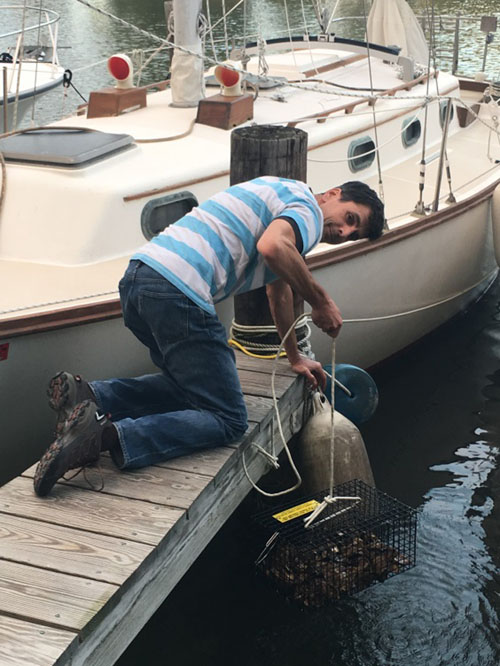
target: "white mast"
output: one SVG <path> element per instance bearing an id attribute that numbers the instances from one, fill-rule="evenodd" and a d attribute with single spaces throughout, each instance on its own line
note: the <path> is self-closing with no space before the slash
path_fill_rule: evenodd
<path id="1" fill-rule="evenodd" d="M 181 107 L 190 107 L 197 106 L 199 100 L 204 97 L 203 64 L 202 42 L 198 30 L 198 17 L 201 11 L 202 0 L 173 0 L 174 24 L 174 41 L 176 45 L 192 52 L 188 53 L 177 48 L 174 49 L 171 72 L 172 106 Z"/>

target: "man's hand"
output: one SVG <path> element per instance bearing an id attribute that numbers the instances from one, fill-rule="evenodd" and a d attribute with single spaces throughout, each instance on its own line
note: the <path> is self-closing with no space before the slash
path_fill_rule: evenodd
<path id="1" fill-rule="evenodd" d="M 327 297 L 320 304 L 313 307 L 311 314 L 312 320 L 315 325 L 331 337 L 334 338 L 339 334 L 342 323 L 342 318 L 339 310 L 334 301 L 331 298 Z"/>
<path id="2" fill-rule="evenodd" d="M 291 365 L 294 372 L 305 377 L 308 384 L 311 388 L 316 389 L 319 385 L 324 392 L 326 385 L 326 375 L 320 363 L 316 361 L 301 356 L 299 360 Z"/>

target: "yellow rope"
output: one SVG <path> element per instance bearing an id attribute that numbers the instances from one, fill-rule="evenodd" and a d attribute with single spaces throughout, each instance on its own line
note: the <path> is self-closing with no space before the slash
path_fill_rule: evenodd
<path id="1" fill-rule="evenodd" d="M 247 355 L 251 357 L 257 358 L 272 359 L 276 358 L 276 354 L 272 354 L 268 355 L 258 354 L 251 352 L 241 345 L 240 343 L 233 339 L 229 339 L 228 342 L 229 345 L 237 348 Z M 286 357 L 286 352 L 280 352 L 280 357 Z"/>

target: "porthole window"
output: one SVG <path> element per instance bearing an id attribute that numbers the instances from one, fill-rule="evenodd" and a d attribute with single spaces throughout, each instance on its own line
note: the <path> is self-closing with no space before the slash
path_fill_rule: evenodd
<path id="1" fill-rule="evenodd" d="M 442 128 L 444 127 L 446 116 L 446 112 L 448 101 L 443 99 L 440 103 L 439 113 L 440 115 L 440 124 Z M 454 117 L 454 108 L 453 103 L 451 107 L 450 118 L 450 124 L 453 119 Z"/>
<path id="2" fill-rule="evenodd" d="M 419 120 L 415 118 L 408 118 L 403 121 L 402 134 L 402 140 L 404 147 L 408 147 L 416 143 L 419 139 L 421 135 L 421 124 Z"/>
<path id="3" fill-rule="evenodd" d="M 365 136 L 352 141 L 348 149 L 348 161 L 351 171 L 356 172 L 368 168 L 373 162 L 375 158 L 375 145 L 373 141 L 369 136 Z"/>
<path id="4" fill-rule="evenodd" d="M 178 193 L 172 194 L 149 201 L 144 207 L 141 214 L 141 225 L 142 231 L 146 239 L 150 240 L 157 235 L 167 227 L 178 220 L 190 211 L 194 207 L 199 204 L 196 198 L 191 192 L 183 191 Z"/>

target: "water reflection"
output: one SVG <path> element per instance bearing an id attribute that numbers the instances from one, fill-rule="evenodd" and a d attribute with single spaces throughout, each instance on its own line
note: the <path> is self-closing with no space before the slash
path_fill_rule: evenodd
<path id="1" fill-rule="evenodd" d="M 106 60 L 113 52 L 125 52 L 130 54 L 135 50 L 144 50 L 147 57 L 158 45 L 146 37 L 123 25 L 94 11 L 74 0 L 51 0 L 46 5 L 62 14 L 59 30 L 60 57 L 62 64 L 74 72 L 73 82 L 86 99 L 90 91 L 111 84 L 106 68 Z M 312 3 L 305 0 L 286 0 L 286 12 L 284 0 L 248 0 L 247 5 L 247 32 L 248 36 L 260 34 L 264 37 L 288 34 L 288 25 L 294 34 L 302 34 L 306 22 L 314 33 L 318 30 Z M 162 37 L 166 36 L 163 0 L 95 0 L 95 5 L 143 29 Z M 36 104 L 36 122 L 48 122 L 73 112 L 82 101 L 74 90 L 65 91 L 55 90 Z M 465 35 L 460 46 L 462 72 L 473 74 L 481 68 L 483 55 L 484 35 L 480 32 L 478 24 L 465 23 Z M 149 65 L 140 82 L 144 84 L 165 79 L 168 69 L 168 57 L 163 53 Z M 445 30 L 445 23 L 437 31 L 442 44 L 437 55 L 438 63 L 449 67 L 454 32 Z M 336 17 L 363 16 L 369 5 L 365 0 L 346 0 L 338 4 Z M 333 29 L 339 36 L 365 39 L 364 21 L 353 22 L 336 22 Z M 243 37 L 243 9 L 241 5 L 228 19 L 227 30 L 231 44 L 234 37 L 237 46 Z M 500 36 L 498 32 L 488 50 L 487 73 L 496 79 L 500 63 Z M 460 0 L 435 0 L 435 14 L 454 14 L 464 8 Z M 497 9 L 497 0 L 483 0 L 470 9 L 476 14 L 494 14 Z M 210 0 L 210 13 L 213 24 L 221 17 L 223 5 L 222 0 Z M 429 5 L 421 0 L 410 0 L 410 4 L 417 13 L 422 13 Z M 224 39 L 224 24 L 220 23 L 215 32 L 215 39 Z M 228 10 L 236 4 L 236 0 L 226 0 L 225 5 Z M 220 46 L 219 56 L 225 52 Z"/>

